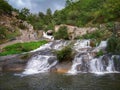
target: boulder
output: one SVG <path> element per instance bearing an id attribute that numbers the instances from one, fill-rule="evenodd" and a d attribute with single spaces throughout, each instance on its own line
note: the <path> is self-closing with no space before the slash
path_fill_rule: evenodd
<path id="1" fill-rule="evenodd" d="M 47 33 L 47 35 L 53 35 L 53 30 L 49 30 L 45 33 Z"/>
<path id="2" fill-rule="evenodd" d="M 25 69 L 27 62 L 28 58 L 26 56 L 26 60 L 24 57 L 23 59 L 24 55 L 8 55 L 10 56 L 6 56 L 0 57 L 0 71 L 5 72 L 12 72 L 23 71 Z"/>

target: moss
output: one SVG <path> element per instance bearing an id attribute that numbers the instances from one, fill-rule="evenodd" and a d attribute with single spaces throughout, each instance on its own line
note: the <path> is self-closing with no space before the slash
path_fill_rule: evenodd
<path id="1" fill-rule="evenodd" d="M 4 48 L 3 49 L 1 53 L 0 52 L 0 56 L 2 56 L 14 54 L 20 54 L 21 53 L 30 51 L 35 49 L 41 46 L 42 45 L 46 44 L 48 42 L 46 41 L 40 41 L 36 42 L 32 42 L 22 43 L 18 43 L 11 45 L 7 46 Z"/>
<path id="2" fill-rule="evenodd" d="M 25 53 L 27 54 L 23 54 L 22 56 L 19 57 L 23 60 L 26 60 L 30 58 L 31 56 L 31 54 L 29 53 Z"/>

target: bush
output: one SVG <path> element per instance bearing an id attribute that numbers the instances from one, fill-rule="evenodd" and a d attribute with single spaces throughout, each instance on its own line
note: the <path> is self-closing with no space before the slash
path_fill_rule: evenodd
<path id="1" fill-rule="evenodd" d="M 69 36 L 68 38 L 67 27 L 65 26 L 61 26 L 58 31 L 54 34 L 54 38 L 57 39 L 63 39 L 68 40 Z"/>
<path id="2" fill-rule="evenodd" d="M 96 56 L 99 57 L 104 55 L 104 53 L 101 49 L 99 52 L 97 52 Z"/>
<path id="3" fill-rule="evenodd" d="M 22 24 L 19 24 L 18 28 L 19 26 L 19 28 L 24 30 L 24 29 L 28 28 L 24 25 Z"/>
<path id="4" fill-rule="evenodd" d="M 6 37 L 7 28 L 2 26 L 0 26 L 0 40 L 3 39 L 7 38 Z"/>
<path id="5" fill-rule="evenodd" d="M 73 57 L 73 55 L 72 50 L 70 46 L 67 46 L 65 47 L 61 50 L 56 52 L 57 54 L 57 59 L 58 57 L 59 62 L 68 61 L 72 61 Z"/>
<path id="6" fill-rule="evenodd" d="M 97 30 L 91 33 L 88 33 L 82 36 L 82 38 L 87 39 L 92 39 L 101 38 L 103 34 L 104 33 L 100 30 Z"/>
<path id="7" fill-rule="evenodd" d="M 115 36 L 113 36 L 108 40 L 107 45 L 107 52 L 109 53 L 116 54 L 120 54 L 120 38 Z"/>
<path id="8" fill-rule="evenodd" d="M 3 14 L 11 14 L 11 12 L 13 9 L 11 5 L 10 6 L 6 0 L 0 0 L 0 15 Z"/>

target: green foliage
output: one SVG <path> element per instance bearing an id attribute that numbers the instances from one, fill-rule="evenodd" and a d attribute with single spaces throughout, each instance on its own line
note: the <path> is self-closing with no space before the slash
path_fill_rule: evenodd
<path id="1" fill-rule="evenodd" d="M 61 26 L 57 32 L 55 32 L 54 37 L 56 39 L 66 39 L 64 40 L 68 39 L 67 27 L 65 26 Z"/>
<path id="2" fill-rule="evenodd" d="M 46 41 L 39 41 L 37 42 L 31 42 L 23 43 L 19 43 L 8 46 L 7 45 L 4 49 L 3 47 L 3 51 L 4 52 L 0 53 L 0 56 L 9 55 L 13 54 L 17 54 L 30 51 L 37 48 L 42 45 L 46 44 L 48 42 Z"/>
<path id="3" fill-rule="evenodd" d="M 101 30 L 97 30 L 91 33 L 87 33 L 89 34 L 83 35 L 84 40 L 85 39 L 92 39 L 101 38 L 103 32 L 99 31 Z"/>
<path id="4" fill-rule="evenodd" d="M 120 4 L 119 0 L 114 0 L 116 1 L 110 0 L 75 0 L 75 3 L 74 0 L 66 0 L 66 7 L 60 11 L 55 12 L 55 16 L 56 16 L 55 22 L 57 22 L 57 24 L 63 24 L 61 23 L 67 24 L 79 26 L 85 26 L 90 24 L 105 23 L 113 21 L 118 21 L 120 20 L 119 16 L 120 18 L 120 7 L 119 9 Z M 64 20 L 63 18 L 64 16 Z"/>
<path id="5" fill-rule="evenodd" d="M 11 5 L 10 6 L 6 0 L 0 0 L 0 15 L 3 14 L 11 14 L 12 9 L 13 9 Z"/>
<path id="6" fill-rule="evenodd" d="M 96 31 L 89 33 L 86 34 L 78 38 L 83 39 L 89 39 L 97 41 L 96 43 L 102 41 L 102 40 L 106 40 L 113 34 L 108 30 L 96 30 Z"/>
<path id="7" fill-rule="evenodd" d="M 107 52 L 109 53 L 116 54 L 120 54 L 120 38 L 115 36 L 113 36 L 108 40 L 107 45 Z"/>
<path id="8" fill-rule="evenodd" d="M 99 57 L 104 55 L 104 53 L 101 49 L 99 52 L 97 52 L 96 56 Z"/>
<path id="9" fill-rule="evenodd" d="M 0 40 L 3 39 L 5 39 L 6 35 L 7 29 L 6 27 L 0 26 Z"/>
<path id="10" fill-rule="evenodd" d="M 16 30 L 14 32 L 10 32 L 12 31 L 8 30 L 12 28 L 8 28 L 4 26 L 0 26 L 0 44 L 5 42 L 11 40 L 15 39 L 15 37 L 20 35 L 20 33 L 18 29 L 17 28 L 13 28 Z"/>
<path id="11" fill-rule="evenodd" d="M 31 15 L 30 14 L 30 10 L 26 8 L 23 8 L 19 13 L 19 17 L 18 15 L 19 19 L 26 20 L 27 20 L 27 16 Z"/>
<path id="12" fill-rule="evenodd" d="M 18 26 L 19 28 L 23 30 L 27 28 L 24 24 L 20 23 Z"/>
<path id="13" fill-rule="evenodd" d="M 61 50 L 60 51 L 56 51 L 57 57 L 57 59 L 60 61 L 58 62 L 68 61 L 72 61 L 73 57 L 73 55 L 72 50 L 70 46 L 67 46 L 65 47 Z"/>

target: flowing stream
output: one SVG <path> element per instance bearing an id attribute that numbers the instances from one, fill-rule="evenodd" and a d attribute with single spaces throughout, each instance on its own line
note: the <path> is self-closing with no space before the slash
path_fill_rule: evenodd
<path id="1" fill-rule="evenodd" d="M 72 63 L 73 63 L 71 67 L 68 71 L 68 74 L 86 73 L 94 73 L 98 74 L 111 73 L 118 73 L 120 70 L 120 56 L 118 55 L 113 55 L 107 54 L 97 57 L 96 58 L 96 53 L 100 51 L 101 50 L 105 51 L 106 45 L 107 47 L 107 42 L 105 41 L 101 41 L 100 45 L 95 47 L 94 48 L 90 46 L 90 40 L 81 40 L 71 41 L 58 40 L 50 42 L 49 43 L 44 45 L 37 49 L 30 52 L 35 52 L 35 53 L 30 59 L 27 65 L 25 71 L 21 74 L 23 75 L 27 75 L 46 72 L 52 71 L 50 70 L 55 67 L 59 64 L 55 53 L 54 51 L 59 50 L 60 50 L 64 47 L 68 45 L 71 45 L 73 50 L 76 54 L 75 53 L 74 59 Z"/>
<path id="2" fill-rule="evenodd" d="M 104 51 L 106 47 L 106 41 L 102 41 L 99 46 L 94 47 L 94 48 L 90 46 L 90 40 L 78 40 L 73 42 L 69 41 L 57 40 L 59 41 L 54 41 L 42 46 L 39 48 L 30 52 L 34 53 L 33 54 L 31 58 L 30 58 L 24 71 L 18 75 L 25 77 L 14 76 L 13 73 L 0 73 L 0 90 L 120 90 L 120 72 L 119 74 L 120 68 L 120 56 L 118 55 L 113 55 L 107 54 L 97 57 L 96 58 L 96 53 L 102 50 Z M 67 73 L 59 73 L 51 72 L 52 69 L 57 67 L 55 66 L 59 65 L 59 63 L 57 59 L 56 55 L 54 51 L 57 50 L 62 50 L 60 49 L 70 44 L 72 44 L 72 48 L 75 53 L 76 51 L 72 64 Z M 96 74 L 91 74 L 94 73 Z"/>

